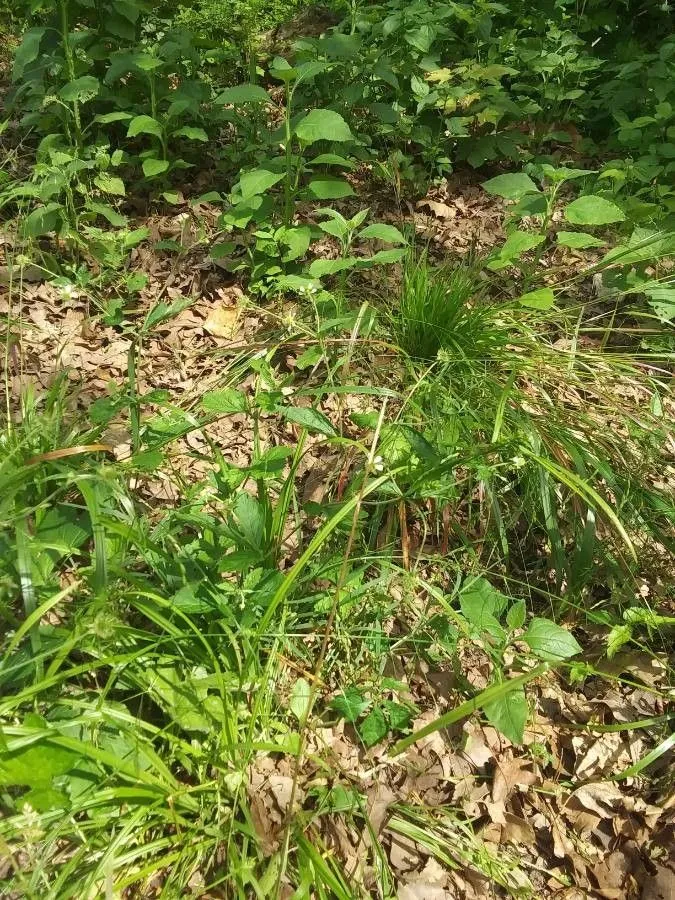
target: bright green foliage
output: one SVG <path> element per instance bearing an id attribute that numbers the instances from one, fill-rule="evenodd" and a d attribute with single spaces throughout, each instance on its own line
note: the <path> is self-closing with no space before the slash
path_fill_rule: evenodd
<path id="1" fill-rule="evenodd" d="M 654 650 L 674 621 L 635 594 L 649 557 L 672 550 L 675 520 L 667 467 L 675 289 L 672 280 L 675 43 L 665 27 L 669 10 L 629 0 L 515 3 L 426 0 L 344 3 L 285 33 L 263 36 L 305 4 L 202 0 L 174 7 L 131 0 L 34 0 L 17 36 L 9 119 L 0 126 L 7 159 L 0 170 L 6 379 L 0 450 L 0 844 L 19 865 L 0 867 L 2 896 L 187 896 L 201 892 L 232 897 L 354 897 L 336 847 L 323 841 L 325 822 L 364 836 L 372 797 L 322 749 L 326 735 L 353 741 L 369 780 L 387 751 L 395 756 L 426 736 L 474 715 L 515 745 L 522 743 L 541 679 L 598 676 L 585 651 L 589 633 L 610 658 L 633 645 Z M 36 269 L 65 302 L 80 294 L 86 327 L 126 343 L 126 371 L 91 401 L 74 396 L 65 373 L 41 394 L 24 376 L 21 343 L 41 297 L 24 293 Z M 208 382 L 183 391 L 144 388 L 146 358 L 197 298 L 172 280 L 193 271 L 209 288 L 241 287 L 241 319 L 261 320 L 256 334 L 219 342 Z M 501 849 L 493 859 L 466 817 L 400 803 L 387 811 L 387 829 L 416 841 L 430 857 L 472 867 L 515 896 L 530 892 L 526 875 Z M 453 171 L 503 217 L 503 239 L 483 255 L 444 256 L 442 227 L 422 237 L 414 206 Z M 261 834 L 254 780 L 261 759 L 302 778 L 292 810 L 282 808 L 288 775 L 281 775 L 274 835 Z M 398 889 L 376 833 L 361 842 L 370 893 L 392 898 Z M 434 704 L 419 686 L 418 672 L 453 675 L 452 696 L 443 715 L 419 725 Z M 150 242 L 172 270 L 165 284 L 131 252 Z M 639 774 L 670 748 L 668 735 L 618 778 Z M 466 676 L 467 647 L 489 675 L 481 691 Z M 107 434 L 128 429 L 122 459 L 112 458 Z M 172 218 L 176 231 L 155 241 L 153 218 Z M 230 435 L 245 435 L 247 457 L 233 456 Z M 170 503 L 156 494 L 157 483 L 174 488 Z M 657 574 L 650 586 L 673 591 Z"/>
<path id="2" fill-rule="evenodd" d="M 402 348 L 413 357 L 433 361 L 441 350 L 447 351 L 459 360 L 480 356 L 490 344 L 491 339 L 485 311 L 480 306 L 480 287 L 477 267 L 463 266 L 434 270 L 424 254 L 418 258 L 410 254 L 404 263 L 402 289 L 394 310 L 395 325 Z"/>

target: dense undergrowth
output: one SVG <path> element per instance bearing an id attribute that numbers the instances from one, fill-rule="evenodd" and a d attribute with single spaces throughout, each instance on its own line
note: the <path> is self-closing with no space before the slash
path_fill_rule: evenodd
<path id="1" fill-rule="evenodd" d="M 312 6 L 202 0 L 179 7 L 128 0 L 37 0 L 11 17 L 14 50 L 2 121 L 0 313 L 4 332 L 4 394 L 0 462 L 0 890 L 3 897 L 396 897 L 553 896 L 576 887 L 592 896 L 631 896 L 668 860 L 653 809 L 668 809 L 674 540 L 672 399 L 675 221 L 675 46 L 667 4 L 623 2 L 449 3 L 427 0 Z M 612 848 L 628 859 L 618 821 L 624 803 L 645 874 L 624 872 L 618 889 L 600 867 L 610 842 L 570 815 L 590 783 L 606 792 L 585 803 L 615 823 Z M 501 225 L 447 253 L 442 232 L 419 223 L 420 200 L 444 222 L 466 209 L 462 184 L 499 211 Z M 182 340 L 203 302 L 209 311 L 198 343 Z M 603 734 L 626 744 L 631 755 L 603 755 Z M 470 787 L 488 778 L 493 794 L 469 802 Z M 509 802 L 497 794 L 507 760 L 512 769 Z M 458 208 L 442 200 L 452 177 L 460 184 Z M 494 742 L 481 762 L 474 728 Z M 579 703 L 612 693 L 601 711 Z M 584 734 L 602 738 L 581 755 Z"/>

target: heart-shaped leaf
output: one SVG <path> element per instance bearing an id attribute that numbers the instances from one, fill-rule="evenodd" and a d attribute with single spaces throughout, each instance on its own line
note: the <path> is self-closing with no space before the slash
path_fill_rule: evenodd
<path id="1" fill-rule="evenodd" d="M 133 118 L 129 124 L 127 133 L 127 137 L 134 137 L 140 134 L 151 134 L 158 137 L 162 137 L 162 128 L 159 122 L 154 118 L 148 115 L 140 115 Z"/>
<path id="2" fill-rule="evenodd" d="M 624 221 L 626 217 L 623 211 L 614 203 L 601 197 L 589 195 L 580 197 L 570 203 L 566 208 L 564 214 L 567 221 L 574 225 L 589 226 L 599 226 Z"/>
<path id="3" fill-rule="evenodd" d="M 484 710 L 489 722 L 510 741 L 515 744 L 522 744 L 524 730 L 528 715 L 528 706 L 524 689 L 520 687 L 507 693 L 498 699 L 485 705 Z"/>
<path id="4" fill-rule="evenodd" d="M 378 239 L 387 243 L 402 244 L 408 243 L 402 233 L 395 227 L 391 225 L 383 223 L 376 223 L 368 226 L 359 233 L 359 238 L 366 239 Z"/>
<path id="5" fill-rule="evenodd" d="M 163 173 L 169 168 L 169 161 L 155 158 L 153 157 L 149 157 L 143 161 L 142 167 L 144 175 L 149 178 L 154 177 Z"/>
<path id="6" fill-rule="evenodd" d="M 299 140 L 306 144 L 310 144 L 320 140 L 335 142 L 344 142 L 354 139 L 350 129 L 344 118 L 339 113 L 326 109 L 313 109 L 295 126 L 295 134 Z"/>
<path id="7" fill-rule="evenodd" d="M 269 102 L 270 98 L 268 93 L 259 85 L 248 83 L 244 83 L 227 88 L 219 94 L 215 101 L 216 103 L 221 104 L 243 105 L 251 103 L 264 103 Z"/>
<path id="8" fill-rule="evenodd" d="M 572 634 L 565 629 L 550 620 L 541 618 L 534 618 L 523 638 L 535 655 L 543 659 L 552 661 L 566 659 L 580 653 L 582 649 Z"/>
<path id="9" fill-rule="evenodd" d="M 481 184 L 481 185 L 489 194 L 499 196 L 505 199 L 512 200 L 518 200 L 528 193 L 538 193 L 538 188 L 534 181 L 525 173 L 511 173 L 497 176 Z"/>

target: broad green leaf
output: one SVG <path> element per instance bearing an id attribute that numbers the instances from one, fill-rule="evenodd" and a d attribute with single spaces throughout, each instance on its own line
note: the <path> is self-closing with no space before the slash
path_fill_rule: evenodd
<path id="1" fill-rule="evenodd" d="M 546 213 L 547 205 L 546 196 L 542 193 L 537 194 L 531 193 L 527 193 L 516 202 L 509 210 L 509 215 L 515 219 L 521 219 L 526 217 L 541 216 Z"/>
<path id="2" fill-rule="evenodd" d="M 93 180 L 96 186 L 105 193 L 118 196 L 126 196 L 126 189 L 123 181 L 121 178 L 102 172 Z"/>
<path id="3" fill-rule="evenodd" d="M 389 243 L 407 244 L 407 240 L 397 228 L 391 225 L 383 223 L 376 223 L 368 226 L 364 229 L 358 235 L 360 239 L 377 239 Z"/>
<path id="4" fill-rule="evenodd" d="M 277 233 L 277 240 L 288 248 L 282 255 L 282 261 L 287 262 L 301 258 L 305 255 L 309 247 L 311 240 L 311 229 L 307 226 L 296 226 L 282 229 L 281 233 Z"/>
<path id="5" fill-rule="evenodd" d="M 466 585 L 462 587 L 459 598 L 461 611 L 465 618 L 480 631 L 487 631 L 494 635 L 499 636 L 502 630 L 498 620 L 502 614 L 507 604 L 507 598 L 493 587 L 484 577 L 469 579 Z"/>
<path id="6" fill-rule="evenodd" d="M 293 455 L 293 448 L 286 446 L 273 446 L 266 451 L 249 465 L 246 471 L 251 478 L 256 478 L 278 477 L 283 471 L 287 464 L 289 457 Z"/>
<path id="7" fill-rule="evenodd" d="M 99 92 L 100 84 L 97 78 L 85 75 L 71 81 L 64 85 L 59 92 L 61 99 L 67 102 L 77 102 L 81 103 L 86 102 L 96 97 Z"/>
<path id="8" fill-rule="evenodd" d="M 94 117 L 94 122 L 102 124 L 110 124 L 121 121 L 130 121 L 133 117 L 131 113 L 121 112 L 113 112 L 105 114 L 101 114 Z"/>
<path id="9" fill-rule="evenodd" d="M 490 258 L 487 263 L 487 268 L 495 271 L 510 265 L 524 253 L 535 248 L 545 240 L 545 236 L 543 235 L 519 231 L 510 235 L 503 246 L 494 254 Z"/>
<path id="10" fill-rule="evenodd" d="M 133 53 L 130 61 L 135 66 L 145 72 L 149 72 L 161 67 L 163 63 L 162 59 L 150 53 L 141 52 Z"/>
<path id="11" fill-rule="evenodd" d="M 35 60 L 38 56 L 42 39 L 47 31 L 46 27 L 36 27 L 26 31 L 20 44 L 16 50 L 14 56 L 14 61 L 12 73 L 12 80 L 15 82 L 19 81 L 23 76 L 26 66 Z M 12 8 L 8 5 L 7 9 L 8 11 Z"/>
<path id="12" fill-rule="evenodd" d="M 318 259 L 313 261 L 309 268 L 309 275 L 315 278 L 320 278 L 327 275 L 331 275 L 355 267 L 359 261 L 354 257 L 347 257 L 333 260 L 327 259 Z"/>
<path id="13" fill-rule="evenodd" d="M 603 246 L 605 242 L 591 235 L 580 232 L 576 232 L 558 231 L 556 237 L 557 245 L 567 247 L 573 249 L 585 249 L 591 247 L 596 247 Z"/>
<path id="14" fill-rule="evenodd" d="M 282 57 L 275 57 L 270 65 L 269 72 L 272 77 L 285 83 L 289 83 L 297 77 L 297 70 L 293 67 Z"/>
<path id="15" fill-rule="evenodd" d="M 497 176 L 481 184 L 481 185 L 489 194 L 499 196 L 508 200 L 518 200 L 528 193 L 538 193 L 539 189 L 533 180 L 526 173 L 512 173 Z"/>
<path id="16" fill-rule="evenodd" d="M 81 756 L 72 750 L 53 745 L 43 740 L 16 750 L 9 750 L 0 751 L 0 784 L 11 786 L 25 786 L 39 788 L 51 788 L 53 778 L 65 774 L 74 767 Z"/>
<path id="17" fill-rule="evenodd" d="M 312 178 L 308 184 L 308 189 L 311 194 L 318 199 L 322 200 L 333 199 L 339 199 L 354 195 L 354 190 L 348 182 L 341 178 L 329 175 L 317 175 Z"/>
<path id="18" fill-rule="evenodd" d="M 190 140 L 194 140 L 202 142 L 208 142 L 209 138 L 205 130 L 198 127 L 188 126 L 184 126 L 172 133 L 174 137 L 184 137 Z"/>
<path id="19" fill-rule="evenodd" d="M 144 175 L 149 178 L 159 175 L 167 171 L 170 165 L 169 161 L 155 158 L 154 157 L 150 157 L 143 160 L 142 167 Z"/>
<path id="20" fill-rule="evenodd" d="M 226 388 L 226 389 L 210 391 L 204 394 L 201 401 L 201 406 L 207 413 L 216 414 L 233 414 L 246 412 L 247 408 L 247 400 L 245 395 L 240 391 L 234 388 Z"/>
<path id="21" fill-rule="evenodd" d="M 163 191 L 161 196 L 166 202 L 172 205 L 181 205 L 185 202 L 183 196 L 180 192 L 174 191 Z"/>
<path id="22" fill-rule="evenodd" d="M 534 291 L 528 292 L 520 296 L 517 301 L 520 305 L 528 308 L 546 311 L 550 309 L 554 306 L 555 298 L 553 290 L 549 288 L 541 288 Z"/>
<path id="23" fill-rule="evenodd" d="M 236 250 L 237 244 L 232 241 L 218 243 L 212 246 L 209 253 L 210 258 L 214 260 L 221 260 L 231 255 Z"/>
<path id="24" fill-rule="evenodd" d="M 263 168 L 259 168 L 241 175 L 239 181 L 242 199 L 247 200 L 255 196 L 262 194 L 280 181 L 285 177 L 284 173 L 276 173 Z"/>
<path id="25" fill-rule="evenodd" d="M 307 714 L 309 708 L 311 696 L 311 688 L 309 683 L 303 678 L 299 678 L 295 683 L 289 701 L 289 707 L 291 711 L 299 721 L 302 721 Z"/>
<path id="26" fill-rule="evenodd" d="M 55 231 L 61 218 L 62 207 L 60 203 L 53 202 L 32 211 L 26 218 L 23 223 L 22 229 L 25 235 L 32 237 L 37 237 Z"/>
<path id="27" fill-rule="evenodd" d="M 349 127 L 341 115 L 331 110 L 323 109 L 313 109 L 295 126 L 295 134 L 299 140 L 306 144 L 310 144 L 320 140 L 324 140 L 332 142 L 342 142 L 352 140 L 353 136 Z"/>
<path id="28" fill-rule="evenodd" d="M 359 268 L 368 268 L 380 265 L 389 265 L 399 262 L 408 252 L 407 248 L 394 248 L 386 250 L 381 250 L 377 252 L 369 257 L 362 257 L 357 259 L 357 264 Z"/>
<path id="29" fill-rule="evenodd" d="M 366 747 L 371 747 L 380 742 L 387 734 L 389 729 L 383 710 L 376 706 L 360 724 L 357 729 L 358 733 Z"/>
<path id="30" fill-rule="evenodd" d="M 213 711 L 208 702 L 208 683 L 205 677 L 191 676 L 177 665 L 153 667 L 147 671 L 147 689 L 157 703 L 170 717 L 172 722 L 182 729 L 189 732 L 209 732 L 214 725 L 210 712 L 222 713 L 222 704 L 219 711 L 216 705 Z"/>
<path id="31" fill-rule="evenodd" d="M 349 160 L 336 154 L 331 153 L 320 154 L 306 164 L 309 166 L 318 165 L 330 165 L 345 168 L 351 170 L 354 168 L 354 164 Z"/>
<path id="32" fill-rule="evenodd" d="M 259 85 L 248 83 L 244 83 L 227 88 L 219 94 L 215 101 L 216 103 L 221 104 L 244 105 L 250 103 L 265 103 L 270 101 L 269 94 Z"/>
<path id="33" fill-rule="evenodd" d="M 356 687 L 349 687 L 340 695 L 334 698 L 330 703 L 330 707 L 336 711 L 341 717 L 351 724 L 355 723 L 370 706 L 370 702 L 364 699 L 362 695 Z"/>
<path id="34" fill-rule="evenodd" d="M 391 730 L 396 731 L 405 731 L 409 728 L 412 717 L 412 710 L 408 706 L 389 700 L 384 700 L 383 706 L 387 716 Z"/>
<path id="35" fill-rule="evenodd" d="M 133 23 L 137 22 L 141 11 L 141 7 L 137 0 L 114 0 L 113 5 L 116 11 L 130 22 Z"/>
<path id="36" fill-rule="evenodd" d="M 599 226 L 624 221 L 626 217 L 623 211 L 615 204 L 601 197 L 588 195 L 580 197 L 570 203 L 566 208 L 564 212 L 565 219 L 572 224 L 584 226 Z"/>
<path id="37" fill-rule="evenodd" d="M 612 659 L 615 656 L 619 649 L 632 640 L 633 633 L 631 625 L 625 624 L 620 624 L 613 627 L 609 633 L 606 640 L 607 646 L 606 650 L 608 659 Z"/>
<path id="38" fill-rule="evenodd" d="M 342 221 L 332 219 L 330 220 L 318 223 L 320 229 L 326 233 L 338 238 L 340 240 L 348 234 L 349 225 L 343 218 Z"/>
<path id="39" fill-rule="evenodd" d="M 254 497 L 244 490 L 237 495 L 234 508 L 234 514 L 241 534 L 252 549 L 262 550 L 264 546 L 265 532 L 265 511 L 263 505 Z"/>
<path id="40" fill-rule="evenodd" d="M 568 180 L 573 180 L 593 174 L 598 170 L 591 170 L 572 168 L 565 166 L 560 166 L 556 167 L 546 163 L 539 167 L 542 173 L 554 183 L 561 183 Z"/>
<path id="41" fill-rule="evenodd" d="M 317 410 L 312 408 L 298 407 L 286 407 L 279 410 L 286 420 L 299 425 L 311 432 L 317 432 L 326 436 L 331 437 L 336 435 L 335 430 L 326 416 Z"/>
<path id="42" fill-rule="evenodd" d="M 422 53 L 428 52 L 436 36 L 436 31 L 434 27 L 428 24 L 424 24 L 418 28 L 408 31 L 404 35 L 405 41 Z"/>
<path id="43" fill-rule="evenodd" d="M 541 618 L 535 618 L 531 622 L 523 638 L 535 655 L 545 660 L 551 661 L 565 659 L 580 653 L 582 649 L 572 634 L 568 631 L 550 620 Z"/>
<path id="44" fill-rule="evenodd" d="M 331 64 L 325 60 L 309 60 L 296 66 L 297 78 L 298 83 L 313 80 L 319 74 L 325 71 Z"/>
<path id="45" fill-rule="evenodd" d="M 528 706 L 524 689 L 520 687 L 507 693 L 498 699 L 485 705 L 484 711 L 489 722 L 510 741 L 514 744 L 521 744 L 523 739 L 525 725 L 528 717 Z"/>
<path id="46" fill-rule="evenodd" d="M 87 201 L 87 210 L 102 216 L 112 225 L 116 227 L 124 227 L 128 222 L 127 217 L 121 214 L 116 210 L 108 205 L 91 201 Z"/>
<path id="47" fill-rule="evenodd" d="M 519 600 L 510 607 L 506 616 L 506 622 L 509 628 L 514 629 L 522 628 L 526 617 L 526 606 L 524 601 Z"/>
<path id="48" fill-rule="evenodd" d="M 127 137 L 134 137 L 140 134 L 150 134 L 158 137 L 162 137 L 162 128 L 159 122 L 153 117 L 144 114 L 136 116 L 130 121 L 127 132 Z"/>
<path id="49" fill-rule="evenodd" d="M 149 230 L 146 225 L 128 232 L 124 236 L 123 245 L 126 250 L 131 249 L 149 237 Z"/>

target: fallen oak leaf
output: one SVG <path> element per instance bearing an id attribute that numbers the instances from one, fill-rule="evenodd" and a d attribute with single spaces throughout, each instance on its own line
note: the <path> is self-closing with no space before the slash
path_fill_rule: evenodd
<path id="1" fill-rule="evenodd" d="M 432 200 L 423 199 L 417 203 L 417 208 L 428 207 L 434 214 L 438 218 L 446 219 L 449 218 L 455 218 L 459 210 L 444 203 Z"/>
<path id="2" fill-rule="evenodd" d="M 526 788 L 536 783 L 540 779 L 532 769 L 532 761 L 526 758 L 501 758 L 496 764 L 492 792 L 492 802 L 496 804 L 504 804 L 516 788 Z"/>
<path id="3" fill-rule="evenodd" d="M 231 307 L 220 304 L 211 310 L 203 326 L 205 331 L 217 338 L 232 339 L 237 331 L 239 316 L 239 309 L 237 306 Z"/>

